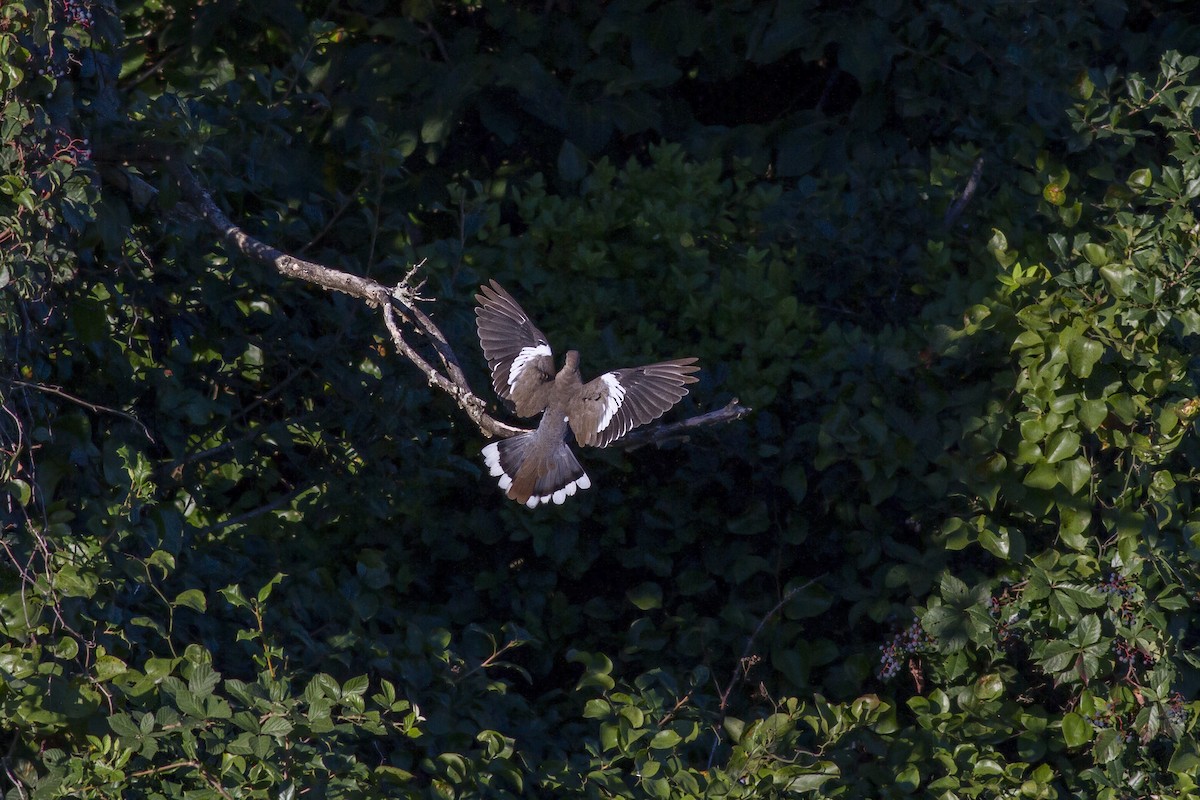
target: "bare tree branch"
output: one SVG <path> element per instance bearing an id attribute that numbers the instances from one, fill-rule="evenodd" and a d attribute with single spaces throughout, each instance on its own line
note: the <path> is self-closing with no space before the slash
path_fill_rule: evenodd
<path id="1" fill-rule="evenodd" d="M 346 294 L 362 300 L 372 307 L 382 307 L 385 323 L 396 349 L 426 375 L 429 384 L 448 394 L 486 436 L 505 438 L 526 431 L 497 420 L 488 414 L 486 402 L 473 392 L 449 341 L 437 326 L 418 306 L 420 286 L 413 283 L 416 267 L 394 287 L 293 256 L 253 237 L 227 217 L 183 160 L 177 157 L 168 157 L 161 160 L 179 183 L 183 196 L 205 222 L 233 249 L 259 262 L 272 267 L 282 275 Z M 684 437 L 697 427 L 731 422 L 743 417 L 751 411 L 734 399 L 724 408 L 675 423 L 642 429 L 613 444 L 632 447 Z M 397 306 L 404 322 L 420 336 L 424 336 L 437 355 L 440 369 L 409 342 L 396 313 Z M 118 176 L 121 170 L 107 165 L 104 179 L 128 192 L 147 185 L 135 176 Z"/>
<path id="2" fill-rule="evenodd" d="M 741 405 L 738 399 L 734 398 L 723 408 L 695 416 L 676 422 L 661 424 L 632 431 L 612 444 L 632 450 L 648 444 L 660 444 L 674 440 L 686 440 L 695 429 L 717 424 L 727 424 L 741 419 L 751 412 L 751 408 Z"/>

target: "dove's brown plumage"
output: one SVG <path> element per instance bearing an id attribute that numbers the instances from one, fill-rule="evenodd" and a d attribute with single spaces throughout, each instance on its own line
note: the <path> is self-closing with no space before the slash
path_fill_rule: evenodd
<path id="1" fill-rule="evenodd" d="M 543 413 L 537 430 L 493 443 L 482 450 L 488 467 L 510 498 L 534 508 L 539 503 L 560 503 L 591 483 L 566 442 L 568 426 L 580 444 L 601 447 L 609 445 L 634 428 L 658 418 L 689 392 L 685 385 L 695 382 L 695 357 L 607 372 L 584 385 L 579 377 L 579 353 L 568 350 L 563 368 L 556 372 L 549 342 L 515 301 L 494 279 L 477 294 L 477 329 L 497 394 L 509 402 L 520 417 Z"/>

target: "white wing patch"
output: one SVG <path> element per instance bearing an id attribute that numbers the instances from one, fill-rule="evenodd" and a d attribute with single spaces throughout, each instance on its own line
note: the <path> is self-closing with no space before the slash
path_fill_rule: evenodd
<path id="1" fill-rule="evenodd" d="M 514 359 L 511 366 L 508 379 L 508 385 L 510 390 L 514 388 L 524 371 L 536 358 L 553 355 L 548 344 L 542 344 L 535 347 L 523 347 Z"/>
<path id="2" fill-rule="evenodd" d="M 613 373 L 605 373 L 601 378 L 608 390 L 608 394 L 597 432 L 604 431 L 609 425 L 624 401 L 626 391 Z"/>

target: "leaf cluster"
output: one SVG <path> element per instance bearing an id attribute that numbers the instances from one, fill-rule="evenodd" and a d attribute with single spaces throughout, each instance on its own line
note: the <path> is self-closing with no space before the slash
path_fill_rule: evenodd
<path id="1" fill-rule="evenodd" d="M 638 3 L 377 3 L 126 4 L 13 2 L 0 9 L 0 313 L 3 317 L 0 536 L 0 764 L 7 797 L 881 797 L 1185 797 L 1197 795 L 1196 485 L 1200 407 L 1195 199 L 1200 193 L 1199 71 L 1196 14 L 1183 4 L 1101 2 L 1073 9 L 1009 3 Z M 178 199 L 163 157 L 190 159 L 231 216 L 282 249 L 392 283 L 421 261 L 432 314 L 454 343 L 474 386 L 488 385 L 471 323 L 473 287 L 493 276 L 519 297 L 554 342 L 581 350 L 585 372 L 693 354 L 705 369 L 684 410 L 719 406 L 735 394 L 758 411 L 750 420 L 659 451 L 585 453 L 595 486 L 569 504 L 532 514 L 505 501 L 482 473 L 479 433 L 397 356 L 372 312 L 232 257 Z"/>

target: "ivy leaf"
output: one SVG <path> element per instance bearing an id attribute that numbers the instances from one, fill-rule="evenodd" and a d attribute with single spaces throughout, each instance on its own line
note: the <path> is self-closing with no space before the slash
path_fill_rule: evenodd
<path id="1" fill-rule="evenodd" d="M 1102 358 L 1105 348 L 1100 342 L 1081 336 L 1072 341 L 1067 347 L 1068 364 L 1075 375 L 1081 378 L 1086 378 L 1090 376 L 1096 363 Z"/>
<path id="2" fill-rule="evenodd" d="M 1048 490 L 1054 488 L 1058 483 L 1058 476 L 1057 472 L 1052 465 L 1043 461 L 1035 466 L 1025 477 L 1023 481 L 1024 484 L 1033 488 Z"/>
<path id="3" fill-rule="evenodd" d="M 1046 449 L 1046 463 L 1053 464 L 1071 457 L 1078 451 L 1081 441 L 1079 435 L 1073 431 L 1063 429 L 1051 437 Z"/>
<path id="4" fill-rule="evenodd" d="M 1010 541 L 1008 532 L 1005 530 L 994 531 L 990 526 L 980 532 L 979 537 L 979 541 L 980 545 L 989 552 L 1001 559 L 1008 559 L 1010 551 Z"/>
<path id="5" fill-rule="evenodd" d="M 1103 400 L 1095 399 L 1090 399 L 1082 402 L 1077 412 L 1078 417 L 1085 427 L 1090 431 L 1096 431 L 1107 418 L 1108 412 L 1107 406 Z"/>

